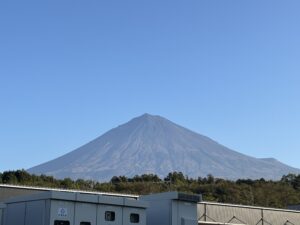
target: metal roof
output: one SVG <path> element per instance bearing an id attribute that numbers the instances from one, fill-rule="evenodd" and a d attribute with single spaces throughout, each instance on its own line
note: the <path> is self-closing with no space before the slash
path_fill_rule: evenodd
<path id="1" fill-rule="evenodd" d="M 108 196 L 114 196 L 121 197 L 134 198 L 136 199 L 140 196 L 138 195 L 125 194 L 106 192 L 87 191 L 82 190 L 68 189 L 61 189 L 57 188 L 41 187 L 27 186 L 19 185 L 1 184 L 0 185 L 0 189 L 1 187 L 8 188 L 24 189 L 28 190 L 47 191 L 55 191 L 62 192 L 79 193 L 94 194 Z"/>
<path id="2" fill-rule="evenodd" d="M 198 202 L 198 204 L 204 204 L 211 205 L 233 207 L 241 208 L 256 209 L 270 210 L 275 211 L 287 212 L 300 213 L 300 211 L 299 210 L 283 209 L 278 208 L 264 207 L 257 206 L 241 205 L 235 204 L 223 203 L 213 202 L 209 202 L 201 201 L 203 202 Z"/>
<path id="3" fill-rule="evenodd" d="M 161 199 L 168 200 L 178 200 L 182 201 L 193 202 L 197 203 L 197 202 L 201 201 L 201 195 L 189 194 L 179 192 L 175 191 L 173 192 L 169 192 L 159 193 L 142 196 L 141 195 L 141 199 L 152 200 L 163 200 Z"/>
<path id="4" fill-rule="evenodd" d="M 128 207 L 145 208 L 149 205 L 147 203 L 141 200 L 139 200 L 122 196 L 113 196 L 101 195 L 93 193 L 91 194 L 75 192 L 50 191 L 39 193 L 38 193 L 30 195 L 20 196 L 12 198 L 6 201 L 7 204 L 23 202 L 43 200 L 58 200 L 78 202 L 92 203 L 97 204 L 97 203 L 111 205 L 118 205 Z"/>

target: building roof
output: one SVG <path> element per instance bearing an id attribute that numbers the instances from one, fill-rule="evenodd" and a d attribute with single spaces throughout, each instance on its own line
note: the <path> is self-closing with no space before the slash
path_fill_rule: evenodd
<path id="1" fill-rule="evenodd" d="M 201 201 L 202 199 L 201 195 L 189 194 L 178 192 L 167 192 L 163 193 L 160 193 L 152 194 L 144 196 L 141 196 L 141 199 L 152 200 L 177 200 L 190 202 L 194 202 L 196 203 Z"/>
<path id="2" fill-rule="evenodd" d="M 300 211 L 289 209 L 274 208 L 268 207 L 253 206 L 247 205 L 232 204 L 226 203 L 211 202 L 201 201 L 203 202 L 198 202 L 198 204 L 204 204 L 211 205 L 233 207 L 241 208 L 256 209 L 270 210 L 274 211 L 289 212 L 300 213 Z"/>
<path id="3" fill-rule="evenodd" d="M 25 190 L 29 190 L 44 191 L 52 191 L 63 192 L 78 193 L 95 194 L 99 195 L 112 196 L 117 196 L 122 197 L 133 198 L 137 199 L 139 197 L 138 195 L 124 194 L 117 193 L 103 192 L 89 191 L 70 189 L 53 188 L 47 187 L 38 187 L 30 186 L 16 185 L 4 184 L 0 184 L 0 188 L 8 188 Z"/>
<path id="4" fill-rule="evenodd" d="M 44 200 L 57 200 L 68 201 L 79 202 L 99 204 L 117 205 L 122 206 L 142 208 L 146 208 L 147 207 L 147 203 L 143 201 L 131 198 L 129 198 L 121 196 L 110 196 L 93 193 L 68 192 L 58 191 L 48 191 L 46 192 L 38 193 L 30 195 L 20 196 L 7 200 L 5 203 L 10 204 L 14 203 L 31 201 Z"/>

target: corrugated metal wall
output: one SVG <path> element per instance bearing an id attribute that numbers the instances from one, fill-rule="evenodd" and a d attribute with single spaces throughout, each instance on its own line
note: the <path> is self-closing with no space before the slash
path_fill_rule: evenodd
<path id="1" fill-rule="evenodd" d="M 264 219 L 269 223 L 273 225 L 284 225 L 282 224 L 290 225 L 294 224 L 296 225 L 300 225 L 300 212 L 289 212 L 281 211 L 267 210 L 263 210 L 264 212 Z"/>
<path id="2" fill-rule="evenodd" d="M 247 206 L 242 206 L 226 204 L 210 203 L 198 203 L 198 218 L 200 221 L 213 222 L 229 223 L 236 224 L 259 225 L 300 225 L 300 211 L 279 210 L 275 209 L 263 208 Z"/>

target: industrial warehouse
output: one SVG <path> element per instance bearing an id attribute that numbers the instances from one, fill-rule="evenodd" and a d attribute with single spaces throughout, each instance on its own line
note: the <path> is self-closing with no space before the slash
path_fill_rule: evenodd
<path id="1" fill-rule="evenodd" d="M 46 188 L 28 187 L 9 185 L 0 185 L 0 204 L 0 225 L 131 225 L 204 225 L 208 224 L 215 225 L 300 225 L 300 211 L 268 208 L 208 202 L 202 201 L 201 196 L 176 192 L 170 192 L 141 196 L 121 194 L 56 189 Z"/>

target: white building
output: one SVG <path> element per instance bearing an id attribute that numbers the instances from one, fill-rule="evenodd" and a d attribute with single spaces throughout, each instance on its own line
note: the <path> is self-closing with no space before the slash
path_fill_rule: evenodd
<path id="1" fill-rule="evenodd" d="M 146 213 L 145 211 L 147 204 L 134 198 L 118 196 L 82 193 L 78 192 L 49 191 L 46 192 L 12 198 L 6 201 L 7 208 L 6 206 L 3 225 L 101 225 L 146 225 Z"/>

